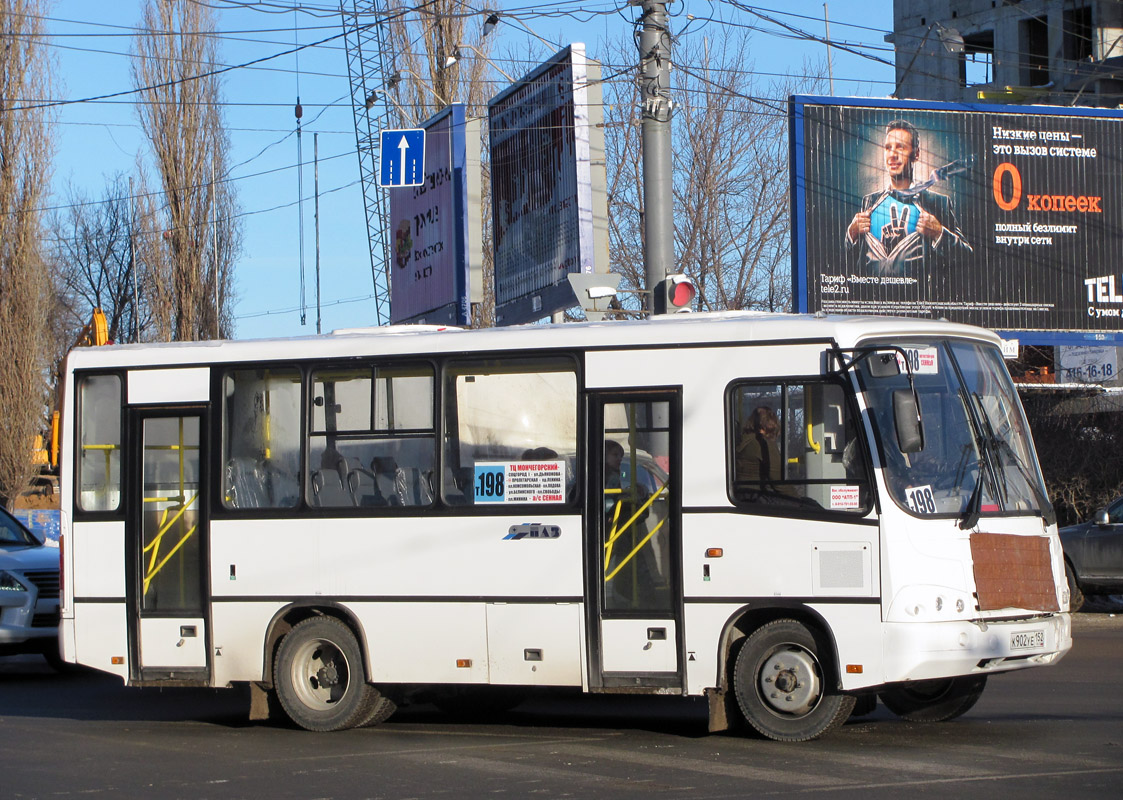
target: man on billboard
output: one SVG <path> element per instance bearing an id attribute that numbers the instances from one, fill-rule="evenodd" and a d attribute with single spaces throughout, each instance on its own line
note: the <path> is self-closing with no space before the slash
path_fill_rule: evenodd
<path id="1" fill-rule="evenodd" d="M 935 170 L 927 181 L 914 183 L 914 167 L 920 154 L 920 139 L 916 127 L 904 120 L 895 120 L 887 124 L 883 152 L 889 187 L 864 196 L 860 210 L 853 218 L 846 232 L 846 246 L 851 268 L 866 274 L 905 275 L 945 265 L 954 255 L 973 252 L 957 223 L 949 197 L 928 188 L 948 175 L 965 170 L 965 166 L 956 162 Z"/>

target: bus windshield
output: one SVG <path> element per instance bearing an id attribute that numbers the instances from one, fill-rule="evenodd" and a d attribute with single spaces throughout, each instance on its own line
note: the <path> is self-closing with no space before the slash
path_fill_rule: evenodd
<path id="1" fill-rule="evenodd" d="M 952 515 L 969 518 L 984 514 L 1012 514 L 1036 512 L 1049 516 L 1051 511 L 1022 409 L 1000 354 L 993 346 L 962 340 L 918 340 L 892 344 L 900 371 L 879 369 L 875 358 L 860 359 L 858 375 L 876 432 L 887 485 L 896 504 L 920 516 Z M 923 444 L 916 452 L 903 453 L 898 443 L 893 399 L 895 391 L 910 388 L 909 371 L 904 368 L 907 357 L 923 428 Z"/>

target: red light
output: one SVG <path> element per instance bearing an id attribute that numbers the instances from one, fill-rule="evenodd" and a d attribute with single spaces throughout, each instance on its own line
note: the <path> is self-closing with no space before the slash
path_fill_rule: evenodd
<path id="1" fill-rule="evenodd" d="M 693 283 L 689 281 L 681 281 L 674 284 L 671 288 L 669 300 L 675 308 L 681 308 L 690 305 L 694 299 L 696 293 L 696 289 Z"/>

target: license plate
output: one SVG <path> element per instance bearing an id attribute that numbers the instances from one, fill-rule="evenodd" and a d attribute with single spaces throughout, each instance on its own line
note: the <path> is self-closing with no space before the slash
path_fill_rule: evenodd
<path id="1" fill-rule="evenodd" d="M 1041 648 L 1045 646 L 1045 636 L 1044 631 L 1040 630 L 1030 631 L 1011 632 L 1010 637 L 1010 646 L 1011 650 L 1019 650 Z"/>

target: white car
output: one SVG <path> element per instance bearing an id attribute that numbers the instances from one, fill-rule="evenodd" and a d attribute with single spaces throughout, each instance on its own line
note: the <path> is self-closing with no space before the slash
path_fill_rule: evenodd
<path id="1" fill-rule="evenodd" d="M 59 548 L 45 545 L 7 511 L 0 507 L 0 656 L 34 653 L 42 654 L 53 666 L 62 665 L 58 650 L 57 632 L 59 617 Z"/>

